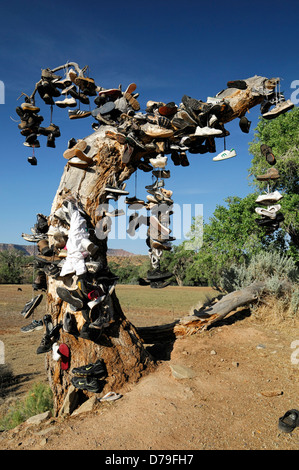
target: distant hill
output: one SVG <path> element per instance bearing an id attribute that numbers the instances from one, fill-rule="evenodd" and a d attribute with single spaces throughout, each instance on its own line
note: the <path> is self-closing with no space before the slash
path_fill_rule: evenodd
<path id="1" fill-rule="evenodd" d="M 0 252 L 6 251 L 9 250 L 16 250 L 20 251 L 25 255 L 32 256 L 37 253 L 37 248 L 35 244 L 26 245 L 10 244 L 0 243 Z M 139 256 L 122 249 L 108 249 L 107 255 L 113 257 L 130 257 Z"/>
<path id="2" fill-rule="evenodd" d="M 11 250 L 17 250 L 22 252 L 22 254 L 30 256 L 33 256 L 36 252 L 37 254 L 37 248 L 34 244 L 30 245 L 24 245 L 10 244 L 0 243 L 0 252 Z"/>

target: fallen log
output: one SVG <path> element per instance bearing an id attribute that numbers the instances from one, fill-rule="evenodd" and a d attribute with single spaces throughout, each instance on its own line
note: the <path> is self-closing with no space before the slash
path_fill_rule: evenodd
<path id="1" fill-rule="evenodd" d="M 163 325 L 136 328 L 137 332 L 143 341 L 148 344 L 170 340 L 174 340 L 180 337 L 189 336 L 205 330 L 214 323 L 218 322 L 224 318 L 230 313 L 239 307 L 249 304 L 257 300 L 262 292 L 265 288 L 265 282 L 256 282 L 245 288 L 231 293 L 224 296 L 217 302 L 207 307 L 195 314 L 186 316 L 171 323 Z"/>

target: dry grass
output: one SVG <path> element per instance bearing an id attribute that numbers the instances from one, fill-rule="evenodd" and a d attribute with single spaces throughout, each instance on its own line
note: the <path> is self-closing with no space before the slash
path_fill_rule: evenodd
<path id="1" fill-rule="evenodd" d="M 288 299 L 284 298 L 278 298 L 274 296 L 269 295 L 264 298 L 260 300 L 257 304 L 252 307 L 251 312 L 251 319 L 256 322 L 279 329 L 284 329 L 288 328 L 292 329 L 297 326 L 299 322 L 298 315 L 293 314 Z"/>

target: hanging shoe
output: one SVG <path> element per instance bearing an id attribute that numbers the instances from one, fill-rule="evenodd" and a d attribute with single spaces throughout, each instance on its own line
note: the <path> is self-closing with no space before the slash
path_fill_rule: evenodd
<path id="1" fill-rule="evenodd" d="M 30 156 L 32 157 L 28 157 L 27 161 L 33 166 L 36 166 L 37 164 L 37 160 L 35 156 Z"/>
<path id="2" fill-rule="evenodd" d="M 149 161 L 154 168 L 158 168 L 162 169 L 165 168 L 168 159 L 167 156 L 162 156 L 164 155 L 160 154 L 156 156 L 158 157 L 152 158 L 150 158 Z"/>
<path id="3" fill-rule="evenodd" d="M 275 219 L 278 211 L 281 209 L 281 205 L 279 204 L 268 207 L 267 209 L 263 208 L 255 208 L 255 212 L 260 215 L 268 217 L 271 219 Z"/>
<path id="4" fill-rule="evenodd" d="M 277 104 L 273 109 L 263 114 L 262 115 L 263 118 L 269 120 L 278 117 L 278 116 L 287 112 L 293 108 L 294 106 L 294 102 L 293 104 L 291 100 L 286 100 L 288 101 L 282 101 Z"/>
<path id="5" fill-rule="evenodd" d="M 77 109 L 75 110 L 68 110 L 69 118 L 70 119 L 76 119 L 83 118 L 87 117 L 91 115 L 91 112 L 86 110 L 83 110 Z"/>
<path id="6" fill-rule="evenodd" d="M 35 290 L 42 290 L 46 291 L 47 289 L 47 283 L 46 276 L 45 272 L 40 270 L 38 272 L 32 285 L 34 291 Z"/>
<path id="7" fill-rule="evenodd" d="M 56 100 L 55 105 L 61 108 L 72 107 L 76 107 L 77 103 L 75 98 L 73 97 L 71 98 L 66 98 L 63 100 L 57 101 Z"/>
<path id="8" fill-rule="evenodd" d="M 228 81 L 227 83 L 227 87 L 230 88 L 235 88 L 239 89 L 244 90 L 247 88 L 247 83 L 243 80 L 235 80 L 233 81 Z"/>
<path id="9" fill-rule="evenodd" d="M 82 93 L 78 92 L 77 91 L 75 87 L 71 87 L 69 91 L 70 96 L 76 100 L 78 100 L 82 103 L 85 104 L 89 104 L 90 102 L 89 98 L 81 92 Z"/>
<path id="10" fill-rule="evenodd" d="M 43 295 L 41 294 L 36 296 L 30 301 L 26 303 L 22 311 L 21 310 L 21 315 L 25 316 L 24 317 L 24 318 L 28 318 L 33 312 L 41 302 L 43 298 Z"/>
<path id="11" fill-rule="evenodd" d="M 242 132 L 247 133 L 249 133 L 250 128 L 251 124 L 251 120 L 250 122 L 245 116 L 242 116 L 239 121 L 239 126 Z"/>
<path id="12" fill-rule="evenodd" d="M 123 148 L 122 155 L 122 162 L 126 164 L 130 162 L 132 154 L 133 154 L 134 148 L 135 147 L 133 147 L 127 143 L 126 143 Z"/>
<path id="13" fill-rule="evenodd" d="M 54 137 L 60 137 L 61 134 L 58 126 L 52 123 L 47 127 L 39 127 L 38 129 L 38 133 L 42 135 L 47 136 L 52 133 Z"/>
<path id="14" fill-rule="evenodd" d="M 96 94 L 96 85 L 94 79 L 88 77 L 78 76 L 74 79 L 74 82 L 84 94 L 86 94 L 90 96 L 95 96 Z"/>
<path id="15" fill-rule="evenodd" d="M 218 156 L 213 157 L 213 161 L 220 161 L 228 159 L 236 156 L 236 151 L 233 149 L 229 150 L 226 150 L 217 155 Z"/>
<path id="16" fill-rule="evenodd" d="M 84 304 L 83 302 L 83 298 L 84 297 L 80 296 L 79 291 L 70 291 L 66 288 L 62 287 L 57 287 L 56 292 L 59 297 L 64 301 L 68 303 L 76 309 L 78 310 L 82 309 Z"/>
<path id="17" fill-rule="evenodd" d="M 53 134 L 54 133 L 50 133 L 47 138 L 47 142 L 46 146 L 50 148 L 56 148 L 55 142 L 55 138 Z"/>
<path id="18" fill-rule="evenodd" d="M 277 190 L 271 193 L 268 193 L 261 195 L 258 196 L 255 202 L 267 205 L 274 204 L 276 203 L 283 198 L 283 195 Z"/>
<path id="19" fill-rule="evenodd" d="M 276 160 L 271 147 L 265 144 L 262 144 L 260 147 L 261 152 L 263 156 L 264 156 L 266 160 L 269 164 L 274 165 L 276 162 Z"/>
<path id="20" fill-rule="evenodd" d="M 36 106 L 35 105 L 35 104 L 29 102 L 25 102 L 21 104 L 21 108 L 25 113 L 25 111 L 33 113 L 38 113 L 40 110 L 40 108 Z"/>
<path id="21" fill-rule="evenodd" d="M 280 179 L 279 178 L 280 176 L 278 171 L 276 168 L 272 167 L 273 168 L 269 168 L 263 175 L 259 175 L 255 178 L 259 181 L 272 180 Z"/>
<path id="22" fill-rule="evenodd" d="M 208 137 L 209 136 L 216 136 L 222 134 L 222 130 L 213 128 L 207 126 L 202 128 L 198 126 L 197 126 L 195 131 L 194 136 Z"/>

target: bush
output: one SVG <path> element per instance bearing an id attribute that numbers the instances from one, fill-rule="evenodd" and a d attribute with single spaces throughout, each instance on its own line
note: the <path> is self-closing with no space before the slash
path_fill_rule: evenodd
<path id="1" fill-rule="evenodd" d="M 225 291 L 230 292 L 249 286 L 252 283 L 256 281 L 265 281 L 267 289 L 270 293 L 278 294 L 281 287 L 281 281 L 285 280 L 292 283 L 297 281 L 299 276 L 298 269 L 293 259 L 276 251 L 262 251 L 251 257 L 251 258 L 248 262 L 241 265 L 233 265 L 228 269 L 224 269 L 221 281 L 221 286 Z"/>
<path id="2" fill-rule="evenodd" d="M 30 417 L 44 412 L 52 409 L 53 405 L 52 392 L 49 386 L 42 383 L 36 383 L 28 393 L 25 398 L 14 403 L 14 404 L 0 420 L 0 430 L 6 430 L 11 429 L 15 427 L 25 421 Z"/>
<path id="3" fill-rule="evenodd" d="M 290 313 L 294 315 L 295 315 L 299 314 L 299 286 L 295 288 L 292 294 L 290 302 Z"/>

